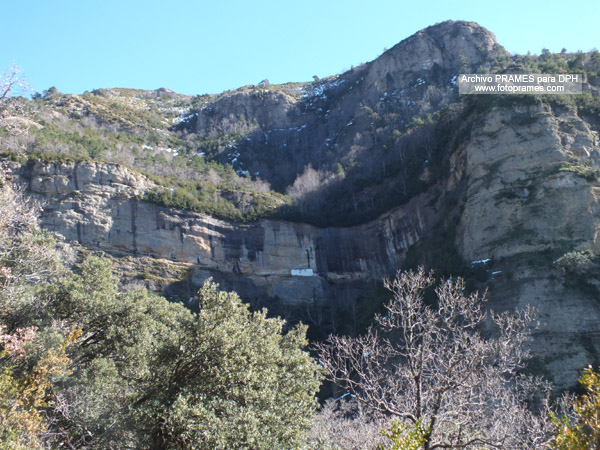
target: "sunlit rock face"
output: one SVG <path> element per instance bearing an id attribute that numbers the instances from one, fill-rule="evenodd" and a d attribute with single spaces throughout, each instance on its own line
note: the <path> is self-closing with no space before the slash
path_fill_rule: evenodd
<path id="1" fill-rule="evenodd" d="M 358 281 L 373 282 L 387 276 L 400 266 L 406 249 L 440 220 L 434 209 L 422 205 L 435 203 L 435 198 L 429 193 L 419 196 L 402 208 L 394 210 L 375 221 L 349 228 L 319 228 L 311 225 L 273 220 L 264 220 L 247 224 L 234 223 L 187 211 L 173 210 L 140 200 L 141 193 L 153 184 L 144 177 L 119 166 L 90 163 L 54 164 L 36 163 L 30 172 L 30 191 L 45 196 L 46 204 L 43 215 L 43 226 L 83 245 L 111 252 L 148 256 L 181 262 L 249 279 L 269 296 L 276 296 L 287 302 L 307 302 L 327 296 L 329 285 Z"/>

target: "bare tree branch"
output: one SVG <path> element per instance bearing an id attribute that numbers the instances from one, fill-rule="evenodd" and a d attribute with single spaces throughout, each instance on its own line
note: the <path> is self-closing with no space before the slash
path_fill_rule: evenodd
<path id="1" fill-rule="evenodd" d="M 319 346 L 321 360 L 331 380 L 351 393 L 375 415 L 394 417 L 413 424 L 420 423 L 425 427 L 423 449 L 446 448 L 470 449 L 525 448 L 539 448 L 547 430 L 545 416 L 528 408 L 528 404 L 537 398 L 539 404 L 546 405 L 546 399 L 538 396 L 549 389 L 541 381 L 519 375 L 529 354 L 526 348 L 533 315 L 531 309 L 501 314 L 485 311 L 486 294 L 466 294 L 464 280 L 445 279 L 436 289 L 437 303 L 433 308 L 424 302 L 424 292 L 435 284 L 433 275 L 420 268 L 416 271 L 399 272 L 394 280 L 385 280 L 385 285 L 394 295 L 386 307 L 386 313 L 376 317 L 376 328 L 357 338 L 333 336 Z M 482 334 L 482 328 L 490 324 L 494 326 L 492 337 Z"/>

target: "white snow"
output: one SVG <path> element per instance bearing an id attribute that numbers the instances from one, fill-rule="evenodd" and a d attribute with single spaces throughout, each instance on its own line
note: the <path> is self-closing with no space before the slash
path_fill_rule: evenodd
<path id="1" fill-rule="evenodd" d="M 471 262 L 471 264 L 484 264 L 488 263 L 491 259 L 487 258 L 487 259 L 476 260 Z"/>

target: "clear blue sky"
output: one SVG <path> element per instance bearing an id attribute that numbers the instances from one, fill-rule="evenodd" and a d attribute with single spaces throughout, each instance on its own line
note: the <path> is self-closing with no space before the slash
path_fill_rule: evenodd
<path id="1" fill-rule="evenodd" d="M 433 1 L 323 0 L 294 1 L 202 0 L 101 0 L 0 0 L 0 67 L 3 71 L 15 61 L 23 68 L 30 86 L 39 91 L 55 85 L 61 92 L 76 93 L 103 87 L 120 87 L 155 89 L 163 86 L 185 94 L 214 93 L 267 79 L 272 83 L 311 80 L 313 75 L 327 76 L 375 58 L 383 51 L 419 30 L 437 22 L 450 19 L 476 21 L 496 34 L 499 42 L 511 53 L 538 53 L 545 47 L 556 53 L 564 47 L 571 51 L 600 48 L 600 0 L 564 1 L 487 1 L 437 0 Z"/>

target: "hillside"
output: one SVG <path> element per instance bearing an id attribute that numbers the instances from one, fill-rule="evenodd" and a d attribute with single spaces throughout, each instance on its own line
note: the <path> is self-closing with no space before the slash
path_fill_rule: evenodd
<path id="1" fill-rule="evenodd" d="M 599 52 L 510 56 L 488 30 L 470 22 L 443 22 L 414 34 L 374 60 L 342 74 L 311 82 L 274 85 L 264 82 L 219 94 L 188 97 L 167 90 L 102 89 L 80 95 L 66 95 L 50 90 L 33 100 L 11 99 L 5 107 L 0 144 L 15 179 L 21 179 L 34 194 L 45 201 L 42 226 L 90 250 L 107 252 L 122 268 L 126 283 L 144 284 L 183 298 L 210 276 L 256 306 L 265 305 L 274 312 L 312 323 L 316 336 L 331 331 L 357 332 L 382 302 L 377 282 L 399 269 L 423 264 L 441 273 L 465 276 L 471 288 L 489 289 L 491 307 L 499 311 L 532 304 L 539 312 L 540 325 L 533 346 L 536 356 L 529 370 L 552 377 L 559 387 L 573 386 L 582 367 L 600 362 L 599 260 L 598 256 L 600 148 Z M 455 83 L 458 73 L 503 71 L 586 74 L 585 93 L 577 96 L 485 96 L 459 97 Z"/>

